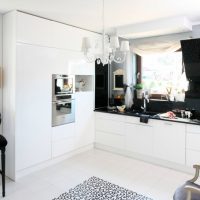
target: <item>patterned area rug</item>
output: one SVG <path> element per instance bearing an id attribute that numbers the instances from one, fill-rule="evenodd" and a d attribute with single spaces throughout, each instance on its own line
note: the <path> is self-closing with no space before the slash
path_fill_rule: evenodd
<path id="1" fill-rule="evenodd" d="M 74 189 L 70 189 L 69 192 L 64 193 L 57 198 L 52 199 L 54 200 L 154 200 L 152 199 L 144 196 L 132 191 L 119 186 L 103 180 L 99 178 L 95 177 L 92 177 L 85 181 L 81 184 L 77 185 Z"/>

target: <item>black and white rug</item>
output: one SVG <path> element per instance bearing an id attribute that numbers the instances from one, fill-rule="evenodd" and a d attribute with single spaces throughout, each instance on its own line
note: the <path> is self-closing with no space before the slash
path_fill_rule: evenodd
<path id="1" fill-rule="evenodd" d="M 53 200 L 154 200 L 152 199 L 144 196 L 132 191 L 119 186 L 103 180 L 99 178 L 95 177 L 92 177 L 85 181 L 81 184 L 77 185 L 74 189 L 70 189 L 69 192 L 64 193 L 59 196 L 58 198 L 54 198 Z"/>

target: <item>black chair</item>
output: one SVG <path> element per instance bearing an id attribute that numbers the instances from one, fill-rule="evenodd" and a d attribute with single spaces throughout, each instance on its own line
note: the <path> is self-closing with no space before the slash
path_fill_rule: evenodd
<path id="1" fill-rule="evenodd" d="M 193 179 L 186 181 L 186 183 L 179 187 L 175 192 L 174 197 L 173 195 L 173 200 L 200 200 L 200 185 L 196 184 L 195 182 L 198 178 L 199 177 L 200 165 L 196 165 L 192 166 L 196 169 L 195 175 Z"/>
<path id="2" fill-rule="evenodd" d="M 0 172 L 2 176 L 2 196 L 5 197 L 5 153 L 7 142 L 7 141 L 1 134 L 0 136 L 0 144 L 1 156 L 1 160 L 2 170 L 1 168 Z"/>

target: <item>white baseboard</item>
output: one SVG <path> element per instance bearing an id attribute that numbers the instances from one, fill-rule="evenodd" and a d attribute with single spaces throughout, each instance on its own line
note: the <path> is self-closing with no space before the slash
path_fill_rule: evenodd
<path id="1" fill-rule="evenodd" d="M 17 181 L 20 178 L 27 175 L 45 168 L 56 164 L 65 160 L 71 157 L 84 152 L 90 150 L 94 148 L 94 144 L 90 144 L 86 146 L 85 146 L 70 152 L 56 158 L 54 158 L 52 159 L 39 164 L 22 170 L 16 172 L 16 179 L 13 181 Z"/>
<path id="2" fill-rule="evenodd" d="M 136 159 L 142 161 L 146 162 L 160 166 L 172 169 L 186 173 L 193 174 L 194 174 L 194 169 L 191 168 L 184 165 L 178 164 L 168 161 L 167 161 L 160 159 L 149 156 L 147 156 L 131 152 L 119 149 L 104 145 L 97 143 L 95 143 L 94 146 L 97 149 L 107 151 L 114 153 L 116 153 L 120 155 Z"/>

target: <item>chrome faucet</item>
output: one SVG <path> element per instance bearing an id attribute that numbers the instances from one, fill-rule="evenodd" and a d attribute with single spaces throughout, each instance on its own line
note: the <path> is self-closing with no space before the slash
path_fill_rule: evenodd
<path id="1" fill-rule="evenodd" d="M 144 113 L 147 111 L 147 103 L 149 103 L 148 93 L 146 92 L 144 92 L 143 95 L 143 106 L 140 107 L 142 108 Z"/>

